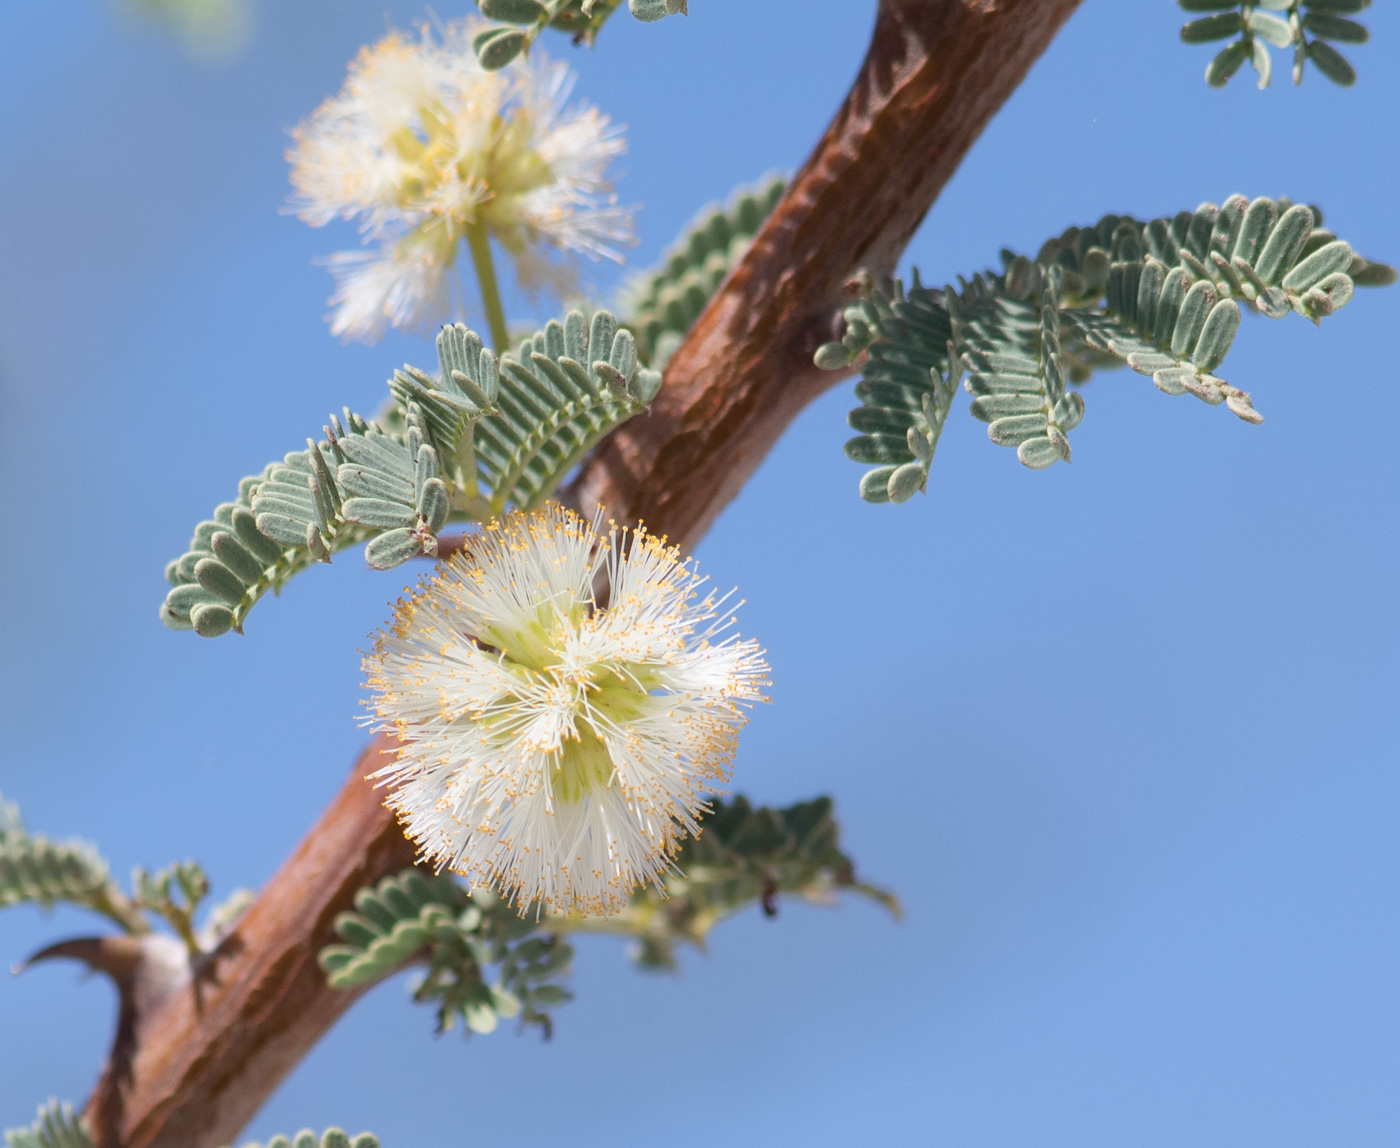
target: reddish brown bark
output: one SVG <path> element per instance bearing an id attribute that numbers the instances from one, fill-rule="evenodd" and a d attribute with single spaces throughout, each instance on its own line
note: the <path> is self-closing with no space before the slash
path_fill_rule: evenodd
<path id="1" fill-rule="evenodd" d="M 831 319 L 845 281 L 860 267 L 877 277 L 888 274 L 931 205 L 978 135 L 1076 7 L 1080 0 L 883 0 L 866 60 L 844 104 L 737 269 L 714 297 L 668 365 L 663 387 L 651 411 L 618 429 L 585 465 L 569 493 L 585 510 L 603 504 L 614 518 L 643 521 L 688 551 L 744 484 L 798 412 L 842 376 L 813 367 L 813 350 L 833 337 Z"/>
<path id="2" fill-rule="evenodd" d="M 266 887 L 220 950 L 224 955 L 194 987 L 163 1002 L 156 1016 L 142 1018 L 142 1040 L 131 1058 L 127 1080 L 103 1080 L 84 1114 L 98 1148 L 121 1145 L 157 1145 L 211 1148 L 230 1142 L 276 1087 L 360 994 L 330 989 L 315 959 L 321 947 L 336 940 L 331 927 L 336 914 L 351 907 L 357 889 L 413 864 L 414 851 L 364 776 L 378 767 L 380 754 L 390 752 L 388 740 L 380 737 L 364 751 L 335 800 Z M 114 1110 L 111 1098 L 115 1091 L 123 1100 Z"/>
<path id="3" fill-rule="evenodd" d="M 845 280 L 858 269 L 885 275 L 978 135 L 1080 0 L 882 0 L 869 53 L 846 101 L 784 198 L 667 366 L 665 384 L 651 412 L 621 427 L 586 464 L 568 494 L 585 508 L 604 504 L 616 519 L 642 520 L 688 550 L 732 498 L 798 412 L 840 376 L 815 370 L 810 356 L 831 334 L 831 318 Z M 336 913 L 349 905 L 355 890 L 411 863 L 412 850 L 363 778 L 384 743 L 375 742 L 357 764 L 344 790 L 258 899 L 236 931 L 234 949 L 215 971 L 219 982 L 165 1004 L 154 1036 L 136 1050 L 118 1121 L 90 1105 L 87 1114 L 104 1148 L 213 1148 L 232 1139 L 281 1080 L 357 997 L 329 989 L 315 961 Z M 94 1095 L 111 1096 L 110 1081 Z"/>

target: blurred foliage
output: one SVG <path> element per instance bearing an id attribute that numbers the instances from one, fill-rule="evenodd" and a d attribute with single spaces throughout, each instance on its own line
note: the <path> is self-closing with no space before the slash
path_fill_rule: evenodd
<path id="1" fill-rule="evenodd" d="M 173 34 L 188 53 L 198 58 L 214 61 L 235 59 L 251 42 L 256 20 L 252 0 L 111 0 L 118 10 L 134 22 L 157 26 Z"/>
<path id="2" fill-rule="evenodd" d="M 548 1036 L 553 1030 L 548 1008 L 569 998 L 556 981 L 567 974 L 573 950 L 557 936 L 540 930 L 538 921 L 527 919 L 489 890 L 468 891 L 453 878 L 410 869 L 357 892 L 354 911 L 339 914 L 333 926 L 344 943 L 323 948 L 318 957 L 332 987 L 343 989 L 376 982 L 410 964 L 426 965 L 427 970 L 414 987 L 414 1000 L 436 1005 L 436 1032 L 446 1032 L 461 1018 L 465 1034 L 493 1032 L 500 1018 L 520 1017 L 521 1030 L 533 1024 Z"/>
<path id="3" fill-rule="evenodd" d="M 437 1031 L 446 1031 L 459 1016 L 469 1032 L 492 1032 L 501 1017 L 520 1016 L 521 1027 L 536 1025 L 548 1036 L 553 1029 L 549 1009 L 571 998 L 559 982 L 568 975 L 572 951 L 564 938 L 574 932 L 605 933 L 633 938 L 633 958 L 645 969 L 675 969 L 677 945 L 703 946 L 710 929 L 723 919 L 758 903 L 767 916 L 776 916 L 780 896 L 831 905 L 842 890 L 868 897 L 898 916 L 894 895 L 857 879 L 852 861 L 839 849 L 839 831 L 827 797 L 781 809 L 755 808 L 742 796 L 727 803 L 716 799 L 698 838 L 685 841 L 664 890 L 648 887 L 638 890 L 625 911 L 610 917 L 567 917 L 542 915 L 535 906 L 512 906 L 488 889 L 467 890 L 453 878 L 412 869 L 356 893 L 356 911 L 340 914 L 334 925 L 343 943 L 326 947 L 318 957 L 332 987 L 345 988 L 373 983 L 413 964 L 428 967 L 414 989 L 414 1000 L 437 1005 Z"/>
<path id="4" fill-rule="evenodd" d="M 111 877 L 107 863 L 92 845 L 80 841 L 58 842 L 28 833 L 17 806 L 0 796 L 0 908 L 30 902 L 46 909 L 62 901 L 105 915 L 128 933 L 149 932 L 149 925 L 140 910 Z"/>
<path id="5" fill-rule="evenodd" d="M 0 796 L 0 907 L 29 903 L 48 909 L 60 901 L 103 914 L 128 934 L 139 935 L 152 931 L 146 913 L 165 921 L 184 942 L 192 959 L 212 950 L 232 926 L 252 896 L 245 890 L 238 890 L 208 914 L 203 931 L 195 931 L 194 916 L 209 890 L 208 878 L 196 861 L 179 862 L 153 875 L 138 867 L 132 874 L 133 895 L 128 896 L 110 875 L 109 867 L 92 844 L 80 841 L 58 842 L 28 833 L 17 806 Z"/>
<path id="6" fill-rule="evenodd" d="M 592 46 L 603 24 L 622 4 L 622 0 L 477 0 L 481 14 L 495 23 L 483 28 L 474 38 L 473 45 L 482 66 L 490 70 L 502 69 L 523 54 L 527 54 L 536 39 L 547 27 L 571 35 L 575 43 Z M 652 22 L 670 15 L 686 13 L 687 0 L 627 0 L 627 8 L 639 21 Z"/>
<path id="7" fill-rule="evenodd" d="M 93 1144 L 80 1119 L 70 1104 L 52 1100 L 39 1108 L 36 1121 L 30 1127 L 10 1129 L 5 1132 L 5 1148 L 93 1148 Z"/>
<path id="8" fill-rule="evenodd" d="M 772 175 L 753 186 L 742 186 L 733 190 L 726 205 L 705 207 L 662 255 L 659 266 L 634 278 L 619 305 L 626 324 L 636 335 L 640 357 L 650 367 L 662 369 L 723 280 L 744 255 L 753 238 L 782 197 L 788 183 L 783 176 Z"/>
<path id="9" fill-rule="evenodd" d="M 327 1129 L 319 1138 L 309 1129 L 303 1130 L 290 1137 L 279 1135 L 272 1137 L 265 1145 L 249 1142 L 242 1148 L 380 1148 L 380 1143 L 377 1137 L 365 1131 L 352 1138 L 341 1129 L 333 1127 Z"/>
<path id="10" fill-rule="evenodd" d="M 767 917 L 777 917 L 780 898 L 787 897 L 815 904 L 834 905 L 839 893 L 848 892 L 870 899 L 898 918 L 900 906 L 893 893 L 858 879 L 853 862 L 841 849 L 831 798 L 824 796 L 784 808 L 754 807 L 742 794 L 727 802 L 716 798 L 698 837 L 685 839 L 676 861 L 677 872 L 666 881 L 664 891 L 647 886 L 637 892 L 626 910 L 611 918 L 561 921 L 560 928 L 621 934 L 634 938 L 632 956 L 643 969 L 675 970 L 677 947 L 686 943 L 702 949 L 711 928 L 727 918 L 757 904 Z"/>

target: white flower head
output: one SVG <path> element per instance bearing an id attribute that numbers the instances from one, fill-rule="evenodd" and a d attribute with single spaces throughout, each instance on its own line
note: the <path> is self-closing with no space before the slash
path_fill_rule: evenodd
<path id="1" fill-rule="evenodd" d="M 364 663 L 377 727 L 398 735 L 398 759 L 372 776 L 393 788 L 387 802 L 426 857 L 479 883 L 495 883 L 525 911 L 534 902 L 556 913 L 608 914 L 622 907 L 639 883 L 659 883 L 685 835 L 697 833 L 706 795 L 727 781 L 747 707 L 764 698 L 768 668 L 756 643 L 732 634 L 733 613 L 675 549 L 643 529 L 601 531 L 569 510 L 552 505 L 494 520 L 399 605 Z"/>
<path id="2" fill-rule="evenodd" d="M 568 272 L 541 259 L 540 248 L 621 262 L 619 248 L 632 242 L 632 210 L 618 205 L 606 175 L 609 164 L 626 150 L 623 131 L 591 105 L 567 103 L 575 78 L 566 64 L 549 60 L 539 49 L 501 72 L 482 69 L 470 44 L 478 25 L 461 20 L 445 26 L 436 38 L 425 25 L 417 41 L 395 31 L 351 61 L 345 86 L 292 131 L 292 208 L 302 220 L 319 227 L 337 218 L 358 221 L 365 242 L 377 245 L 373 253 L 342 253 L 331 262 L 337 277 L 332 328 L 343 337 L 374 340 L 390 325 L 422 330 L 450 317 L 445 280 L 469 227 L 482 228 L 512 255 L 527 286 L 561 282 Z"/>

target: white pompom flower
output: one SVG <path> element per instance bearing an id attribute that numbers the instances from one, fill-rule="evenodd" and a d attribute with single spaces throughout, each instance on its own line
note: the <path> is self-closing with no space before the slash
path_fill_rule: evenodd
<path id="1" fill-rule="evenodd" d="M 501 72 L 484 70 L 469 42 L 479 25 L 460 20 L 445 26 L 437 38 L 424 26 L 417 41 L 397 32 L 362 50 L 350 65 L 345 85 L 291 132 L 294 143 L 287 153 L 294 192 L 290 207 L 302 220 L 319 227 L 339 218 L 358 222 L 369 251 L 340 253 L 329 262 L 337 283 L 331 320 L 333 334 L 373 342 L 390 326 L 420 331 L 453 317 L 448 277 L 464 240 L 481 245 L 492 236 L 514 260 L 524 285 L 568 287 L 569 269 L 545 257 L 546 250 L 621 261 L 619 248 L 632 242 L 632 211 L 617 204 L 606 170 L 626 149 L 622 130 L 591 105 L 568 103 L 575 76 L 565 64 L 549 60 L 539 49 Z"/>
<path id="2" fill-rule="evenodd" d="M 541 905 L 551 913 L 608 914 L 621 908 L 637 885 L 660 882 L 685 835 L 696 833 L 707 795 L 729 780 L 739 730 L 769 681 L 762 649 L 732 633 L 733 613 L 675 548 L 642 529 L 601 531 L 567 509 L 554 505 L 494 520 L 400 603 L 365 663 L 375 725 L 399 738 L 398 759 L 372 776 L 393 788 L 387 802 L 426 858 L 479 884 L 495 884 L 522 909 Z"/>

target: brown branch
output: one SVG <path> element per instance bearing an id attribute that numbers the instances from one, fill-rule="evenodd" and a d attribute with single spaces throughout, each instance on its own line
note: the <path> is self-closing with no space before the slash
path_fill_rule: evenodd
<path id="1" fill-rule="evenodd" d="M 360 994 L 330 989 L 315 959 L 321 947 L 336 940 L 331 927 L 337 913 L 350 908 L 357 889 L 413 864 L 414 851 L 364 776 L 379 767 L 379 754 L 392 752 L 391 743 L 380 737 L 360 756 L 340 793 L 220 947 L 228 955 L 205 974 L 198 988 L 161 1002 L 155 1015 L 139 1017 L 141 1041 L 122 1081 L 101 1080 L 84 1114 L 98 1148 L 157 1145 L 213 1148 L 231 1141 L 276 1087 Z M 116 1085 L 125 1098 L 120 1123 L 113 1122 L 111 1104 L 94 1103 L 113 1094 Z"/>
<path id="2" fill-rule="evenodd" d="M 839 376 L 814 369 L 811 354 L 831 333 L 831 318 L 845 280 L 860 267 L 877 276 L 888 273 L 937 195 L 991 117 L 1036 60 L 1080 0 L 881 0 L 870 51 L 841 110 L 732 275 L 721 287 L 667 367 L 665 384 L 651 412 L 624 425 L 587 462 L 566 497 L 584 508 L 604 504 L 616 519 L 642 520 L 688 550 L 740 488 L 797 413 Z M 379 739 L 362 756 L 343 791 L 238 925 L 232 953 L 213 971 L 218 983 L 169 1001 L 136 1052 L 118 1121 L 90 1102 L 86 1114 L 102 1148 L 212 1148 L 230 1141 L 288 1072 L 358 995 L 330 990 L 315 961 L 318 948 L 332 940 L 331 921 L 359 888 L 410 864 L 414 853 L 363 777 L 388 745 Z M 94 1096 L 112 1094 L 105 1080 Z"/>
<path id="3" fill-rule="evenodd" d="M 843 107 L 738 266 L 703 312 L 666 368 L 664 385 L 650 412 L 618 428 L 585 465 L 568 494 L 585 510 L 602 504 L 617 519 L 641 520 L 688 551 L 746 481 L 799 411 L 841 377 L 813 366 L 814 348 L 832 337 L 831 318 L 846 279 L 860 267 L 877 277 L 889 274 L 932 203 L 983 128 L 1037 59 L 1080 0 L 882 0 L 869 53 Z"/>

